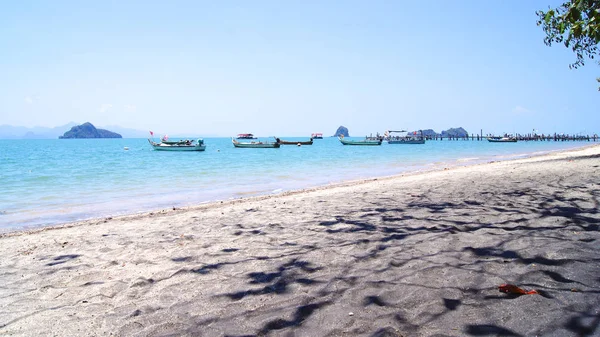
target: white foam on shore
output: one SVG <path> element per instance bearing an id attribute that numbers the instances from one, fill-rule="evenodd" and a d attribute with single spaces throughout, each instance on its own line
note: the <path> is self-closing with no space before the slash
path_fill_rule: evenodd
<path id="1" fill-rule="evenodd" d="M 325 168 L 312 173 L 300 172 L 300 174 L 271 174 L 281 171 L 275 167 L 268 167 L 261 171 L 264 175 L 257 176 L 257 181 L 247 179 L 240 182 L 230 176 L 220 177 L 207 183 L 203 181 L 193 181 L 197 185 L 191 186 L 186 176 L 176 176 L 170 181 L 157 182 L 154 186 L 137 192 L 131 185 L 116 189 L 112 186 L 101 186 L 103 189 L 79 193 L 78 204 L 48 203 L 45 208 L 37 207 L 24 212 L 15 212 L 11 209 L 10 221 L 6 213 L 1 218 L 0 224 L 5 223 L 10 228 L 29 226 L 43 226 L 144 212 L 155 210 L 185 207 L 216 202 L 223 200 L 244 198 L 267 195 L 333 185 L 362 180 L 439 170 L 453 167 L 473 165 L 490 161 L 502 161 L 533 156 L 539 156 L 566 149 L 559 149 L 552 151 L 538 151 L 526 153 L 492 156 L 470 156 L 462 158 L 453 158 L 437 157 L 443 161 L 429 162 L 427 159 L 434 159 L 436 153 L 432 153 L 433 158 L 421 156 L 412 158 L 404 156 L 382 164 L 365 161 L 333 169 Z M 67 199 L 54 197 L 41 200 L 50 201 L 54 199 L 62 201 Z M 104 197 L 105 191 L 111 191 L 110 197 Z M 30 199 L 25 196 L 24 201 L 31 204 Z M 207 173 L 199 171 L 200 176 Z M 394 148 L 400 151 L 404 148 Z"/>
<path id="2" fill-rule="evenodd" d="M 457 162 L 464 162 L 475 161 L 481 159 L 478 157 L 472 157 L 468 158 L 463 158 L 457 159 Z"/>

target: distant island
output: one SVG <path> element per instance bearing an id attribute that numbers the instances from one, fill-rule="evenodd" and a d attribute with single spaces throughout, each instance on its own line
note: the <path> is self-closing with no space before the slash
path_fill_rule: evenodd
<path id="1" fill-rule="evenodd" d="M 467 131 L 461 127 L 456 128 L 451 128 L 447 130 L 442 131 L 440 134 L 431 129 L 427 129 L 411 131 L 407 132 L 417 134 L 422 131 L 422 136 L 430 138 L 440 137 L 447 138 L 452 137 L 461 138 L 466 137 L 469 135 Z M 347 128 L 343 126 L 339 126 L 335 133 L 333 137 L 338 137 L 342 135 L 345 137 L 349 137 L 349 132 Z"/>
<path id="2" fill-rule="evenodd" d="M 59 136 L 59 139 L 77 139 L 100 138 L 123 138 L 120 134 L 106 130 L 102 129 L 97 129 L 95 126 L 88 122 L 77 126 L 73 126 L 69 131 L 65 132 L 63 136 Z"/>
<path id="3" fill-rule="evenodd" d="M 465 137 L 469 136 L 468 132 L 464 129 L 461 127 L 457 128 L 451 128 L 445 131 L 442 131 L 441 136 L 445 138 L 450 137 Z"/>
<path id="4" fill-rule="evenodd" d="M 424 138 L 425 137 L 432 137 L 430 138 L 440 137 L 447 138 L 452 137 L 461 138 L 469 136 L 468 132 L 463 128 L 461 127 L 457 127 L 459 128 L 451 128 L 447 130 L 442 131 L 441 134 L 438 133 L 431 129 L 424 129 L 422 130 Z M 411 131 L 414 132 L 416 131 Z"/>
<path id="5" fill-rule="evenodd" d="M 334 137 L 344 136 L 345 137 L 349 137 L 348 129 L 346 127 L 342 126 L 340 126 L 336 131 L 334 135 Z"/>

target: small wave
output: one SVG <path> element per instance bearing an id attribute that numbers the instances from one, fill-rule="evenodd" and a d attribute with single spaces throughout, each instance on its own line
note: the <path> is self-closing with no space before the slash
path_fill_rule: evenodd
<path id="1" fill-rule="evenodd" d="M 475 157 L 471 157 L 469 158 L 465 158 L 457 159 L 457 162 L 462 162 L 473 161 L 478 160 L 481 158 Z"/>
<path id="2" fill-rule="evenodd" d="M 494 156 L 494 159 L 501 160 L 507 160 L 511 159 L 520 154 L 512 154 L 508 155 L 500 155 Z"/>
<path id="3" fill-rule="evenodd" d="M 239 196 L 248 196 L 257 195 L 261 193 L 261 191 L 256 190 L 254 191 L 241 191 L 235 192 L 232 194 Z"/>

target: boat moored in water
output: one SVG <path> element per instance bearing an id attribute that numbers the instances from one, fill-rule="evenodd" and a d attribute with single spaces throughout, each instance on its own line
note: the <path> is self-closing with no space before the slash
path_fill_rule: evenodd
<path id="1" fill-rule="evenodd" d="M 488 142 L 499 143 L 513 143 L 517 142 L 517 139 L 514 137 L 489 137 L 487 138 Z"/>
<path id="2" fill-rule="evenodd" d="M 238 142 L 236 139 L 232 138 L 232 142 L 235 148 L 279 148 L 281 144 L 281 142 L 279 138 L 275 138 L 275 142 L 252 141 L 250 142 Z"/>
<path id="3" fill-rule="evenodd" d="M 312 133 L 311 136 L 312 139 L 323 139 L 323 134 L 321 133 Z"/>
<path id="4" fill-rule="evenodd" d="M 239 139 L 258 139 L 251 133 L 241 133 L 243 134 L 238 134 L 236 138 Z"/>
<path id="5" fill-rule="evenodd" d="M 183 140 L 173 141 L 161 139 L 161 144 L 172 145 L 189 145 L 192 140 L 186 139 L 187 140 Z"/>
<path id="6" fill-rule="evenodd" d="M 417 131 L 413 131 L 412 134 L 404 130 L 387 130 L 384 135 L 387 140 L 388 144 L 425 144 L 425 139 L 423 135 L 421 129 L 417 135 Z M 400 133 L 396 136 L 393 136 L 392 133 Z"/>
<path id="7" fill-rule="evenodd" d="M 306 141 L 291 141 L 281 140 L 280 143 L 282 145 L 312 145 L 313 143 L 313 139 L 311 138 L 310 140 Z"/>
<path id="8" fill-rule="evenodd" d="M 382 139 L 367 139 L 367 138 L 360 140 L 350 140 L 346 139 L 345 140 L 343 136 L 339 136 L 341 137 L 338 137 L 340 141 L 343 145 L 359 145 L 374 146 L 381 145 L 382 143 Z"/>
<path id="9" fill-rule="evenodd" d="M 401 138 L 399 139 L 392 139 L 388 140 L 388 144 L 425 144 L 425 139 L 411 139 Z"/>
<path id="10" fill-rule="evenodd" d="M 206 147 L 204 143 L 203 139 L 193 140 L 189 140 L 174 142 L 166 142 L 162 141 L 161 143 L 157 143 L 148 138 L 148 141 L 154 150 L 163 151 L 205 151 Z"/>

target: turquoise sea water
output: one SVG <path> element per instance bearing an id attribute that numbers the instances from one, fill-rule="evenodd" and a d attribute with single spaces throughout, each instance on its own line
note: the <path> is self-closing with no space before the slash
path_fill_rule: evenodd
<path id="1" fill-rule="evenodd" d="M 13 140 L 0 140 L 0 231 L 4 231 L 76 221 L 85 219 L 185 206 L 220 200 L 280 192 L 362 178 L 392 175 L 408 171 L 422 170 L 496 160 L 503 160 L 589 145 L 591 142 L 540 142 L 490 143 L 486 141 L 430 141 L 422 145 L 342 146 L 336 137 L 316 140 L 312 146 L 283 146 L 278 149 L 234 149 L 230 138 L 206 138 L 207 150 L 203 152 L 165 152 L 152 150 L 146 139 Z M 307 140 L 304 138 L 280 137 L 286 140 Z"/>

